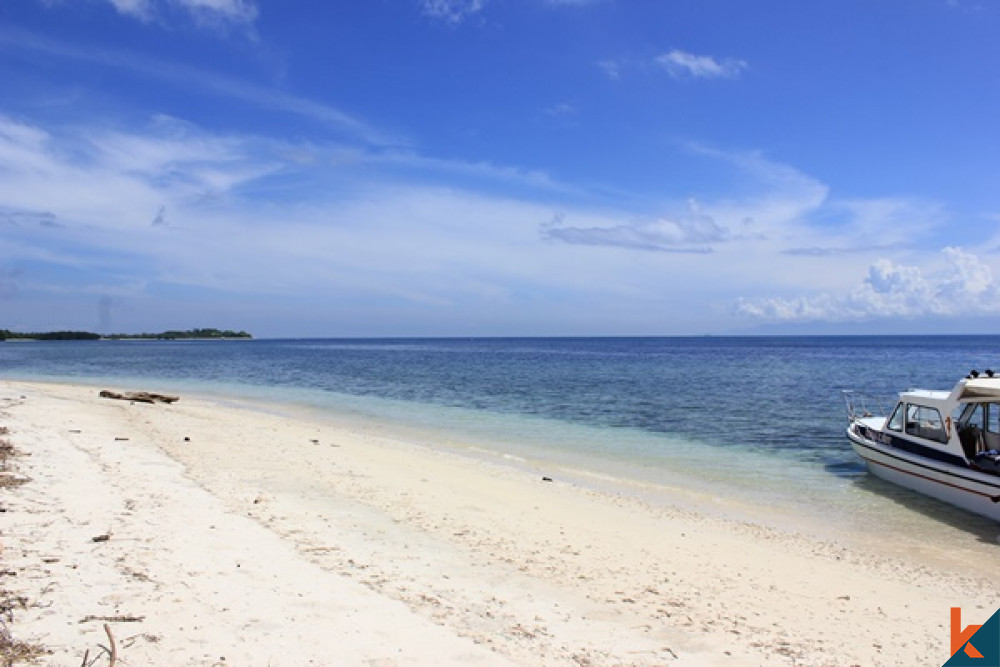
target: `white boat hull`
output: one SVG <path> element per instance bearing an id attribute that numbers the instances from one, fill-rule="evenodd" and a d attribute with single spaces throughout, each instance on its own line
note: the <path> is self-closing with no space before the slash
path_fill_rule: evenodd
<path id="1" fill-rule="evenodd" d="M 865 462 L 870 473 L 887 481 L 991 519 L 1000 523 L 1000 476 L 989 474 L 916 455 L 866 438 L 855 431 L 852 425 L 847 434 L 854 450 Z"/>

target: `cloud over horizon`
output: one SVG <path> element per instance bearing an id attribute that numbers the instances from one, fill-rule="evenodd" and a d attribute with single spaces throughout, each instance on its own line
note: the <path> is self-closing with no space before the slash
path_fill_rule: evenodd
<path id="1" fill-rule="evenodd" d="M 957 247 L 946 247 L 941 252 L 940 261 L 930 268 L 899 264 L 888 259 L 879 259 L 869 266 L 866 277 L 848 293 L 840 295 L 824 293 L 784 298 L 740 299 L 736 307 L 737 314 L 772 322 L 812 322 L 819 321 L 844 322 L 891 318 L 947 317 L 960 315 L 983 316 L 1000 314 L 1000 301 L 989 297 L 998 290 L 991 268 L 977 255 Z"/>
<path id="2" fill-rule="evenodd" d="M 267 298 L 285 296 L 385 300 L 433 311 L 480 299 L 517 311 L 525 293 L 535 300 L 588 298 L 597 303 L 625 294 L 637 305 L 658 298 L 656 284 L 688 281 L 705 285 L 746 284 L 767 272 L 796 246 L 823 248 L 831 240 L 808 220 L 818 211 L 832 207 L 827 186 L 793 168 L 759 155 L 689 146 L 687 155 L 733 171 L 750 189 L 740 197 L 694 199 L 662 205 L 658 215 L 636 215 L 625 209 L 589 206 L 584 195 L 541 175 L 499 165 L 468 165 L 423 156 L 351 149 L 346 159 L 341 145 L 298 145 L 276 139 L 207 131 L 186 121 L 160 116 L 134 129 L 38 126 L 0 115 L 0 232 L 8 242 L 0 251 L 0 266 L 19 266 L 19 281 L 6 280 L 6 291 L 56 293 L 114 297 L 117 303 L 147 299 L 151 291 L 171 285 Z M 752 320 L 791 321 L 899 314 L 904 312 L 942 313 L 940 306 L 915 310 L 914 304 L 931 292 L 921 271 L 884 261 L 872 265 L 863 288 L 840 300 L 823 293 L 807 298 L 741 300 L 735 316 Z M 940 281 L 936 292 L 969 296 L 993 281 L 987 267 L 957 249 L 945 252 L 956 268 L 950 281 Z M 909 210 L 901 203 L 883 207 L 854 202 L 844 210 Z M 79 274 L 73 285 L 55 286 L 51 273 Z M 838 271 L 817 267 L 802 286 Z M 465 188 L 432 184 L 440 177 L 452 183 L 460 176 L 469 182 Z M 636 253 L 673 257 L 669 262 L 641 260 Z M 860 223 L 856 242 L 859 247 L 869 230 Z M 307 175 L 310 189 L 294 184 Z M 500 185 L 508 194 L 489 194 Z"/>

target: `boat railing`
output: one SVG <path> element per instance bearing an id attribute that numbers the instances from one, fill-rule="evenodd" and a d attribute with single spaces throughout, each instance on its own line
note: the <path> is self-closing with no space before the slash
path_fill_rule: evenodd
<path id="1" fill-rule="evenodd" d="M 864 393 L 852 390 L 842 390 L 842 394 L 844 399 L 848 417 L 848 421 L 852 422 L 857 419 L 878 416 L 885 416 L 888 414 L 884 406 L 883 399 Z"/>

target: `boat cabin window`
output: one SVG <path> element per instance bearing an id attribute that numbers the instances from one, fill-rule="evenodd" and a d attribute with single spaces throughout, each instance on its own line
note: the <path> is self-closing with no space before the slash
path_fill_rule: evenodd
<path id="1" fill-rule="evenodd" d="M 907 404 L 906 411 L 905 432 L 910 435 L 943 443 L 947 442 L 948 439 L 940 413 L 937 409 L 921 405 Z"/>

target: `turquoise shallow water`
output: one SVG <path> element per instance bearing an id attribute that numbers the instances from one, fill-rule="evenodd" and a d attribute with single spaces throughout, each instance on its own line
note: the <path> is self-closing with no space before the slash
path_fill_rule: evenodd
<path id="1" fill-rule="evenodd" d="M 823 530 L 909 543 L 919 537 L 933 546 L 947 540 L 995 542 L 997 526 L 868 477 L 847 444 L 842 389 L 862 389 L 891 403 L 897 391 L 912 387 L 949 388 L 971 368 L 1000 367 L 1000 337 L 851 337 L 297 340 L 157 342 L 61 342 L 0 344 L 0 378 L 61 380 L 202 393 L 291 404 L 342 419 L 353 419 L 443 446 L 578 478 L 596 486 L 625 478 L 636 492 L 655 494 L 656 485 L 686 490 L 724 512 L 739 512 L 755 520 L 821 526 Z"/>

